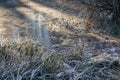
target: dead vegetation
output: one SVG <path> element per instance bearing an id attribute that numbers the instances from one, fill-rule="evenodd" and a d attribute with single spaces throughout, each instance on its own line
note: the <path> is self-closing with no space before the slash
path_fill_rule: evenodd
<path id="1" fill-rule="evenodd" d="M 0 79 L 2 80 L 6 79 L 7 80 L 46 80 L 102 80 L 108 80 L 106 79 L 113 80 L 119 80 L 120 72 L 120 65 L 118 60 L 106 59 L 95 61 L 91 61 L 90 59 L 86 59 L 84 55 L 81 55 L 79 51 L 77 50 L 75 50 L 69 53 L 68 52 L 64 53 L 55 53 L 54 50 L 50 50 L 50 52 L 46 51 L 46 53 L 44 50 L 45 48 L 41 46 L 41 47 L 36 43 L 31 40 L 27 40 L 29 41 L 24 41 L 20 43 L 14 42 L 7 42 L 0 45 Z"/>
<path id="2" fill-rule="evenodd" d="M 120 17 L 120 14 L 119 16 L 120 10 L 120 1 L 118 0 L 108 0 L 110 1 L 106 0 L 102 0 L 104 1 L 98 0 L 81 0 L 82 4 L 86 5 L 87 10 L 87 14 L 86 18 L 88 23 L 87 23 L 86 27 L 87 25 L 88 29 L 92 28 L 97 29 L 101 30 L 99 31 L 106 34 L 120 35 L 119 31 L 120 29 L 118 26 L 120 25 L 120 19 L 119 21 Z"/>
<path id="3" fill-rule="evenodd" d="M 84 30 L 79 29 L 82 25 L 82 27 L 85 26 L 76 19 L 72 21 L 68 19 L 68 20 L 61 17 L 61 19 L 57 18 L 53 19 L 55 20 L 50 20 L 50 24 L 47 25 L 49 25 L 51 30 L 49 32 L 53 33 L 54 34 L 50 34 L 55 39 L 52 41 L 59 41 L 55 43 L 59 45 L 55 46 L 58 48 L 62 47 L 62 49 L 66 47 L 63 46 L 67 46 L 67 51 L 57 50 L 53 48 L 48 48 L 47 46 L 39 44 L 39 42 L 34 41 L 31 39 L 24 40 L 20 42 L 16 41 L 8 40 L 0 42 L 0 80 L 119 80 L 120 78 L 120 69 L 119 52 L 117 53 L 114 48 L 110 48 L 108 45 L 106 49 L 106 44 L 103 39 L 99 39 L 100 37 L 96 35 L 91 35 L 96 37 L 94 38 L 89 35 L 87 37 L 86 33 L 82 33 L 80 32 Z M 109 13 L 114 15 L 113 17 L 112 15 L 111 21 L 115 16 L 118 16 L 117 12 L 119 12 L 119 7 L 118 2 L 120 0 L 112 0 L 108 1 L 106 0 L 102 1 L 98 0 L 93 0 L 98 2 L 94 4 L 90 1 L 85 2 L 81 0 L 81 4 L 87 5 L 87 13 L 88 13 L 85 19 L 87 23 L 88 22 L 86 26 L 91 28 L 93 27 L 98 28 L 104 28 L 104 27 L 100 25 L 104 23 L 100 21 L 103 19 L 107 19 L 105 18 L 106 16 L 108 20 L 108 15 L 101 16 L 104 12 L 105 11 L 99 12 L 103 9 L 107 10 L 106 9 L 106 5 L 108 2 L 109 4 L 107 8 L 110 8 L 111 13 Z M 67 3 L 68 0 L 46 0 L 44 1 L 54 1 L 62 4 L 63 3 Z M 47 7 L 47 9 L 49 9 L 48 13 L 49 13 L 53 12 L 57 15 L 52 14 L 55 16 L 58 15 L 59 11 L 56 13 L 53 11 L 57 11 L 48 7 Z M 43 13 L 46 8 L 46 7 L 43 6 L 44 4 L 41 6 L 35 6 L 34 9 L 41 9 L 41 11 L 43 7 Z M 85 34 L 83 37 L 86 36 L 87 40 L 80 40 L 82 36 L 80 35 Z M 105 36 L 105 40 L 109 42 L 108 38 L 106 37 Z M 60 6 L 64 11 L 64 6 Z M 112 1 L 116 1 L 112 3 L 109 2 Z M 98 42 L 98 40 L 102 41 L 103 42 Z M 115 7 L 112 7 L 114 3 Z M 94 43 L 98 43 L 95 46 Z M 80 0 L 76 0 L 74 1 L 78 1 Z M 70 1 L 72 2 L 72 0 L 69 0 Z M 102 50 L 102 52 L 99 51 Z M 57 43 L 59 42 L 60 44 Z M 111 49 L 112 51 L 109 50 Z M 103 38 L 103 34 L 102 37 Z"/>

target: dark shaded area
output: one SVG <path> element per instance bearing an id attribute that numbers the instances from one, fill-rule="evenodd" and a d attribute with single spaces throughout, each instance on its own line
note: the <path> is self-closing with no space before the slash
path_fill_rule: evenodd
<path id="1" fill-rule="evenodd" d="M 93 27 L 93 25 L 90 25 L 91 23 L 95 24 L 94 26 L 97 28 L 103 30 L 101 31 L 106 31 L 106 34 L 109 34 L 114 36 L 118 35 L 116 36 L 120 36 L 120 0 L 89 0 L 89 2 L 86 1 L 88 0 L 81 0 L 83 4 L 84 4 L 88 7 L 87 12 L 88 13 L 89 13 L 87 17 L 90 22 L 89 22 L 89 26 L 87 27 Z"/>
<path id="2" fill-rule="evenodd" d="M 80 12 L 80 11 L 72 7 L 72 6 L 76 6 L 74 5 L 78 6 L 80 3 L 80 2 L 76 0 L 74 1 L 72 1 L 71 5 L 64 5 L 64 3 L 59 3 L 56 1 L 46 1 L 46 4 L 45 1 L 39 0 L 30 0 L 35 2 L 43 5 L 54 9 L 60 11 L 64 12 L 68 14 L 73 15 L 78 17 Z"/>
<path id="3" fill-rule="evenodd" d="M 0 2 L 5 2 L 7 0 L 0 0 Z"/>
<path id="4" fill-rule="evenodd" d="M 26 5 L 25 5 L 19 0 L 0 0 L 0 6 L 9 7 L 15 7 L 22 6 L 26 7 Z"/>

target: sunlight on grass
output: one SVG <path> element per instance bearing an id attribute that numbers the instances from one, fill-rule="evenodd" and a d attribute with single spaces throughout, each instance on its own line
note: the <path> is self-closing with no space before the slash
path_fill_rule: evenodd
<path id="1" fill-rule="evenodd" d="M 41 11 L 44 12 L 48 13 L 49 14 L 55 18 L 64 18 L 68 19 L 68 20 L 77 18 L 78 20 L 78 18 L 73 15 L 71 15 L 67 13 L 63 12 L 59 10 L 56 10 L 52 8 L 46 6 L 40 3 L 37 3 L 33 1 L 28 2 L 30 3 L 25 3 L 21 1 L 21 2 L 29 7 L 33 10 L 37 12 Z"/>

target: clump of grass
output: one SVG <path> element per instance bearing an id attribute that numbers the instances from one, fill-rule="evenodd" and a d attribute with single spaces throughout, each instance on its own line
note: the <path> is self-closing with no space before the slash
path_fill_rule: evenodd
<path id="1" fill-rule="evenodd" d="M 79 51 L 74 51 L 70 53 L 68 57 L 69 60 L 82 60 L 83 56 Z"/>
<path id="2" fill-rule="evenodd" d="M 61 68 L 62 70 L 63 66 L 61 58 L 62 56 L 60 54 L 54 53 L 45 53 L 44 55 L 43 53 L 42 60 L 43 61 L 41 66 L 43 71 L 44 72 L 48 72 L 48 73 L 56 71 L 56 69 L 60 69 Z"/>

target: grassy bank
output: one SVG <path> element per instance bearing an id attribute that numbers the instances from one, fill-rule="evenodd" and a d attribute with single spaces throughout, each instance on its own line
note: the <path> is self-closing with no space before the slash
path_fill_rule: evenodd
<path id="1" fill-rule="evenodd" d="M 73 51 L 66 53 L 68 52 L 58 53 L 53 50 L 47 50 L 45 46 L 41 46 L 31 40 L 27 40 L 29 41 L 24 41 L 19 43 L 17 42 L 13 42 L 9 41 L 5 42 L 0 45 L 0 80 L 119 80 L 120 78 L 120 66 L 118 62 L 119 61 L 113 61 L 109 59 L 98 61 L 91 61 L 87 59 L 77 51 L 71 52 Z"/>

